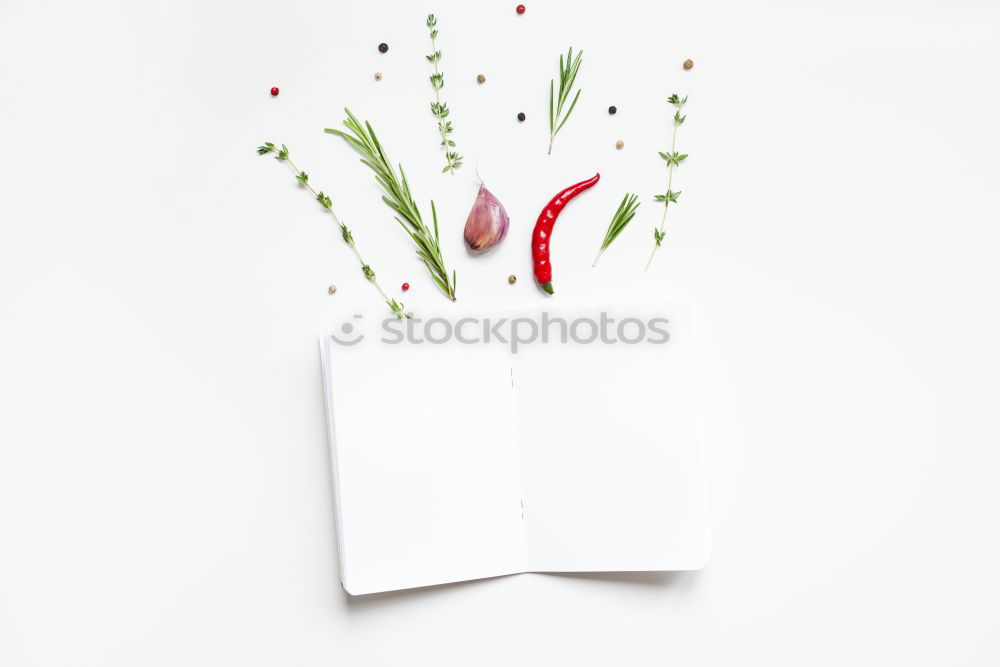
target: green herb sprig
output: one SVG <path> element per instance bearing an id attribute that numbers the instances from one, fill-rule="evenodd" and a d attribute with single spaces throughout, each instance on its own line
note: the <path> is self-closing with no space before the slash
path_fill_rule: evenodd
<path id="1" fill-rule="evenodd" d="M 360 264 L 366 279 L 374 285 L 393 313 L 399 319 L 408 319 L 412 316 L 405 311 L 403 304 L 389 297 L 377 281 L 374 270 L 363 259 L 358 249 L 352 233 L 333 210 L 331 197 L 322 191 L 316 191 L 310 183 L 308 174 L 297 167 L 290 158 L 288 149 L 283 143 L 279 149 L 271 142 L 266 142 L 257 148 L 258 155 L 264 155 L 277 152 L 275 159 L 287 163 L 294 173 L 297 181 L 314 196 L 319 203 L 333 218 L 339 226 L 343 240 L 351 248 Z"/>
<path id="2" fill-rule="evenodd" d="M 563 113 L 564 106 L 570 95 L 582 62 L 582 50 L 578 54 L 574 60 L 573 55 L 573 49 L 571 46 L 566 56 L 560 55 L 560 66 L 558 98 L 555 94 L 554 80 L 550 80 L 550 98 L 549 109 L 550 131 L 550 142 L 547 154 L 551 154 L 554 138 L 568 119 L 580 96 L 582 90 L 578 90 L 564 117 Z"/>
<path id="3" fill-rule="evenodd" d="M 612 219 L 603 242 L 593 264 L 595 267 L 603 253 L 633 219 L 640 205 L 637 194 L 631 194 L 627 193 L 624 197 Z"/>
<path id="4" fill-rule="evenodd" d="M 431 13 L 427 18 L 426 24 L 430 31 L 432 53 L 426 56 L 427 60 L 434 65 L 434 73 L 429 78 L 435 94 L 435 101 L 431 103 L 431 111 L 438 123 L 438 128 L 441 138 L 441 147 L 445 154 L 447 165 L 442 169 L 442 173 L 449 172 L 453 174 L 462 164 L 462 157 L 456 152 L 450 149 L 455 148 L 455 143 L 449 136 L 453 130 L 452 122 L 447 119 L 450 113 L 446 103 L 441 103 L 440 92 L 444 85 L 444 75 L 439 70 L 438 64 L 441 59 L 441 51 L 436 48 L 436 38 L 438 34 L 436 19 Z"/>
<path id="5" fill-rule="evenodd" d="M 675 168 L 687 159 L 689 155 L 679 153 L 676 148 L 677 130 L 686 121 L 686 115 L 681 115 L 681 111 L 688 99 L 687 95 L 683 98 L 674 93 L 667 101 L 676 108 L 673 118 L 673 124 L 672 143 L 670 152 L 659 152 L 660 157 L 667 162 L 668 170 L 668 180 L 666 193 L 655 196 L 655 200 L 664 203 L 663 215 L 659 227 L 653 229 L 655 245 L 644 270 L 649 268 L 657 250 L 665 237 L 665 225 L 670 203 L 677 204 L 681 191 L 672 191 L 672 179 Z"/>
<path id="6" fill-rule="evenodd" d="M 376 180 L 384 191 L 382 199 L 396 214 L 395 219 L 417 245 L 417 254 L 425 265 L 435 283 L 448 298 L 455 302 L 457 277 L 454 271 L 449 275 L 444 263 L 440 247 L 437 215 L 435 206 L 432 200 L 433 230 L 426 226 L 411 193 L 403 168 L 400 163 L 398 177 L 376 136 L 371 124 L 366 121 L 363 127 L 349 109 L 345 109 L 347 116 L 343 123 L 351 133 L 327 127 L 326 132 L 341 137 L 362 156 L 361 162 L 369 167 L 375 174 Z"/>

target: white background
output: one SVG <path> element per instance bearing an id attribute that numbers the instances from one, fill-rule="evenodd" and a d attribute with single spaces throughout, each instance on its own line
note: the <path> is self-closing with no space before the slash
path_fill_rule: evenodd
<path id="1" fill-rule="evenodd" d="M 470 665 L 550 664 L 977 665 L 1000 661 L 996 637 L 1000 418 L 998 148 L 998 7 L 991 2 L 530 3 L 520 18 L 511 2 L 290 2 L 60 3 L 1 0 L 0 10 L 0 459 L 0 665 Z M 379 201 L 371 177 L 341 141 L 321 131 L 340 122 L 345 104 L 374 123 L 391 156 L 405 163 L 426 216 L 432 196 L 441 207 L 445 260 L 459 272 L 459 310 L 545 303 L 529 277 L 528 238 L 536 212 L 556 190 L 601 170 L 601 184 L 567 208 L 555 234 L 556 298 L 560 304 L 686 299 L 699 306 L 714 560 L 698 574 L 558 576 L 528 575 L 350 600 L 339 586 L 315 334 L 376 299 L 328 218 L 297 188 L 286 166 L 253 153 L 262 140 L 284 142 L 353 228 L 362 250 L 393 294 L 406 279 L 410 309 L 449 307 L 413 259 L 411 247 Z M 692 95 L 678 144 L 692 156 L 676 178 L 683 195 L 653 270 L 641 274 L 666 170 L 655 153 L 669 143 L 668 93 Z M 438 14 L 448 101 L 466 166 L 454 177 L 438 175 L 424 16 Z M 459 231 L 476 192 L 475 163 L 512 216 L 512 232 L 492 256 L 468 258 Z M 546 90 L 560 50 L 585 48 L 581 103 L 546 158 Z M 615 205 L 627 189 L 644 195 L 640 214 L 594 271 L 588 266 Z M 634 391 L 656 392 L 656 377 Z"/>

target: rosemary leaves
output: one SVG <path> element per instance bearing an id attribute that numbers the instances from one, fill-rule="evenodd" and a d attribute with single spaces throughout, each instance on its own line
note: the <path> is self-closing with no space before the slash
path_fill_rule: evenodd
<path id="1" fill-rule="evenodd" d="M 582 51 L 578 53 L 574 60 L 573 56 L 573 50 L 571 46 L 565 58 L 560 53 L 560 83 L 557 97 L 555 93 L 554 80 L 550 80 L 550 99 L 549 108 L 550 130 L 550 142 L 547 154 L 551 154 L 554 138 L 568 119 L 578 100 L 582 91 L 578 90 L 565 115 L 563 115 L 564 106 L 570 95 L 582 62 Z"/>
<path id="2" fill-rule="evenodd" d="M 333 210 L 331 197 L 322 191 L 317 192 L 310 183 L 308 174 L 300 169 L 290 160 L 288 148 L 282 144 L 279 150 L 272 142 L 266 142 L 257 148 L 258 155 L 264 155 L 276 152 L 275 158 L 279 161 L 286 162 L 295 174 L 298 182 L 313 195 L 320 204 L 332 217 L 339 226 L 343 240 L 351 248 L 359 262 L 366 278 L 378 291 L 397 319 L 408 319 L 412 316 L 405 311 L 403 305 L 388 296 L 376 280 L 375 272 L 363 259 L 358 249 L 351 232 Z M 330 295 L 336 292 L 336 286 L 330 286 L 329 291 Z"/>
<path id="3" fill-rule="evenodd" d="M 654 196 L 656 200 L 664 203 L 663 215 L 659 227 L 653 229 L 655 245 L 644 270 L 649 268 L 657 250 L 660 246 L 665 236 L 664 230 L 670 203 L 677 204 L 681 191 L 672 191 L 672 179 L 675 168 L 687 159 L 688 155 L 679 153 L 676 148 L 677 130 L 686 121 L 686 115 L 682 116 L 680 112 L 687 101 L 688 96 L 682 98 L 674 93 L 667 101 L 676 108 L 673 118 L 673 128 L 671 149 L 669 153 L 659 152 L 660 157 L 666 161 L 668 166 L 668 179 L 666 193 Z"/>
<path id="4" fill-rule="evenodd" d="M 462 158 L 457 152 L 452 150 L 455 146 L 455 142 L 449 137 L 453 130 L 452 122 L 448 118 L 450 112 L 446 103 L 441 103 L 440 92 L 444 85 L 444 75 L 439 70 L 439 63 L 441 59 L 441 51 L 436 48 L 436 38 L 438 34 L 436 19 L 431 13 L 427 18 L 426 24 L 430 31 L 432 53 L 426 56 L 427 60 L 433 64 L 434 72 L 429 78 L 435 94 L 435 101 L 431 103 L 431 111 L 438 123 L 438 129 L 441 139 L 441 147 L 445 154 L 446 164 L 442 171 L 454 173 L 462 164 Z"/>
<path id="5" fill-rule="evenodd" d="M 594 261 L 593 266 L 595 266 L 603 253 L 633 219 L 640 204 L 638 201 L 638 195 L 627 193 L 623 199 L 612 219 L 607 231 L 605 237 Z"/>
<path id="6" fill-rule="evenodd" d="M 384 192 L 382 199 L 396 214 L 395 219 L 416 244 L 416 251 L 437 286 L 450 300 L 455 301 L 457 277 L 454 271 L 449 275 L 444 263 L 440 247 L 436 208 L 432 200 L 433 230 L 426 226 L 410 190 L 404 171 L 400 163 L 398 176 L 380 144 L 370 123 L 361 124 L 349 109 L 344 109 L 348 117 L 342 123 L 348 128 L 349 133 L 327 127 L 326 132 L 341 137 L 362 156 L 361 162 L 371 169 Z"/>

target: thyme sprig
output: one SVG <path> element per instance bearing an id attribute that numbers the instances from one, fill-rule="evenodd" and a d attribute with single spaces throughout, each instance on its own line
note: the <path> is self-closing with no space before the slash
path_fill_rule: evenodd
<path id="1" fill-rule="evenodd" d="M 430 76 L 430 81 L 435 93 L 435 101 L 430 104 L 431 111 L 438 122 L 438 128 L 441 138 L 441 147 L 445 154 L 447 164 L 442 170 L 442 174 L 449 171 L 453 174 L 462 164 L 462 158 L 457 152 L 450 150 L 455 147 L 455 143 L 449 136 L 453 130 L 452 122 L 447 119 L 450 113 L 446 103 L 441 103 L 440 92 L 444 85 L 444 75 L 439 70 L 439 63 L 441 59 L 441 51 L 436 48 L 436 38 L 438 34 L 436 19 L 431 13 L 427 18 L 426 24 L 430 31 L 432 53 L 426 56 L 427 60 L 433 64 L 435 73 Z"/>
<path id="2" fill-rule="evenodd" d="M 322 191 L 318 191 L 310 184 L 308 174 L 298 168 L 290 158 L 288 149 L 283 143 L 279 149 L 271 142 L 266 142 L 257 148 L 258 155 L 264 155 L 276 152 L 275 158 L 279 161 L 286 162 L 295 174 L 296 180 L 315 197 L 320 204 L 333 218 L 339 226 L 343 240 L 351 248 L 359 262 L 366 279 L 375 286 L 395 316 L 399 319 L 408 319 L 412 316 L 404 310 L 404 305 L 389 297 L 376 280 L 375 272 L 363 259 L 358 249 L 352 233 L 333 210 L 331 197 Z"/>
<path id="3" fill-rule="evenodd" d="M 668 180 L 666 193 L 655 196 L 655 200 L 664 203 L 663 215 L 659 227 L 653 229 L 655 245 L 644 270 L 648 270 L 657 250 L 665 237 L 664 230 L 670 203 L 677 204 L 681 191 L 672 191 L 672 179 L 675 168 L 687 159 L 688 155 L 679 153 L 676 148 L 677 130 L 686 121 L 686 115 L 681 115 L 681 110 L 688 101 L 688 96 L 681 97 L 675 93 L 668 98 L 668 102 L 675 107 L 675 113 L 673 117 L 673 124 L 672 143 L 670 152 L 659 152 L 660 157 L 668 164 Z"/>
<path id="4" fill-rule="evenodd" d="M 441 252 L 436 208 L 432 200 L 433 230 L 426 226 L 412 194 L 401 163 L 398 177 L 376 136 L 371 124 L 366 121 L 363 127 L 349 109 L 345 109 L 347 116 L 343 123 L 351 133 L 327 127 L 326 132 L 341 137 L 362 156 L 361 162 L 369 167 L 375 174 L 376 180 L 384 191 L 382 199 L 396 214 L 395 219 L 417 245 L 417 254 L 425 265 L 435 283 L 448 298 L 455 302 L 457 278 L 454 270 L 449 277 Z"/>
<path id="5" fill-rule="evenodd" d="M 573 55 L 573 49 L 571 46 L 565 58 L 560 53 L 560 69 L 558 98 L 555 94 L 554 80 L 550 80 L 550 98 L 549 109 L 550 131 L 550 142 L 547 154 L 551 154 L 554 138 L 568 119 L 578 100 L 582 90 L 578 90 L 564 117 L 562 112 L 565 104 L 568 99 L 582 63 L 582 50 L 578 54 L 574 60 Z"/>
<path id="6" fill-rule="evenodd" d="M 633 219 L 640 204 L 638 201 L 638 195 L 627 193 L 624 197 L 612 219 L 603 242 L 593 264 L 595 266 L 603 253 Z"/>

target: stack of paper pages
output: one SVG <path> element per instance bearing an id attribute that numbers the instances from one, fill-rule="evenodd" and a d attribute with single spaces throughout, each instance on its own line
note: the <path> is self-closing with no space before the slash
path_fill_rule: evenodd
<path id="1" fill-rule="evenodd" d="M 526 572 L 698 570 L 709 556 L 695 326 L 689 306 L 655 305 L 401 322 L 357 317 L 321 337 L 321 349 L 335 498 L 341 579 L 347 592 L 354 595 Z"/>

